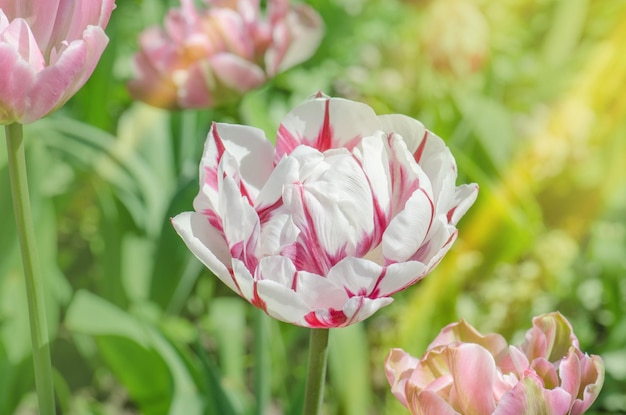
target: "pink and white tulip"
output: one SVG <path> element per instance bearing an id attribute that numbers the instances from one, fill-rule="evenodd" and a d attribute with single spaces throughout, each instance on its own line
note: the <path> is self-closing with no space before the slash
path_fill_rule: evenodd
<path id="1" fill-rule="evenodd" d="M 59 108 L 82 87 L 94 70 L 108 41 L 104 31 L 114 7 L 114 0 L 0 0 L 0 98 L 0 124 L 30 123 Z"/>
<path id="2" fill-rule="evenodd" d="M 392 349 L 386 361 L 387 376 L 394 394 L 414 415 L 578 415 L 584 413 L 598 396 L 604 380 L 604 366 L 601 357 L 582 353 L 577 339 L 569 322 L 559 312 L 542 315 L 533 319 L 533 326 L 527 333 L 525 341 L 519 346 L 509 346 L 504 338 L 498 334 L 482 335 L 465 321 L 446 326 L 431 344 L 421 359 L 414 358 L 400 349 Z"/>
<path id="3" fill-rule="evenodd" d="M 128 85 L 132 96 L 149 104 L 168 109 L 213 107 L 227 102 L 261 85 L 276 74 L 309 58 L 317 48 L 323 35 L 323 24 L 319 15 L 307 5 L 291 6 L 289 0 L 268 0 L 266 14 L 261 13 L 260 0 L 206 0 L 207 6 L 198 10 L 193 0 L 181 0 L 181 7 L 170 11 L 166 17 L 164 28 L 156 27 L 148 29 L 139 36 L 140 52 L 135 56 L 136 76 Z"/>
<path id="4" fill-rule="evenodd" d="M 333 99 L 319 94 L 291 111 L 280 125 L 275 149 L 259 129 L 240 125 L 214 124 L 207 139 L 200 169 L 200 191 L 194 202 L 195 212 L 182 213 L 173 219 L 173 225 L 192 252 L 230 288 L 269 315 L 283 321 L 307 327 L 342 327 L 361 321 L 392 301 L 391 295 L 419 281 L 437 265 L 457 237 L 456 224 L 477 197 L 476 184 L 455 187 L 456 161 L 441 139 L 429 131 L 418 121 L 402 115 L 376 115 L 368 105 L 342 99 Z"/>

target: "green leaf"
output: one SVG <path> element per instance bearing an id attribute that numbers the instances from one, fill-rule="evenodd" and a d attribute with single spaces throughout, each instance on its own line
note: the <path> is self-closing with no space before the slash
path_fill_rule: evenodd
<path id="1" fill-rule="evenodd" d="M 555 14 L 544 42 L 542 51 L 544 59 L 548 67 L 556 69 L 566 64 L 571 57 L 576 51 L 584 30 L 589 4 L 589 0 L 569 0 L 567 1 L 555 2 Z"/>
<path id="2" fill-rule="evenodd" d="M 501 171 L 510 158 L 515 139 L 515 135 L 512 122 L 508 111 L 503 105 L 492 98 L 459 90 L 454 95 L 455 102 L 462 116 L 470 125 L 479 142 L 487 155 L 491 164 Z"/>
<path id="3" fill-rule="evenodd" d="M 167 413 L 197 415 L 202 413 L 204 405 L 190 369 L 178 352 L 161 333 L 147 323 L 140 323 L 137 319 L 104 300 L 86 291 L 78 291 L 67 313 L 66 324 L 69 329 L 75 332 L 95 336 L 101 354 L 112 371 L 128 390 L 131 396 L 146 415 Z"/>

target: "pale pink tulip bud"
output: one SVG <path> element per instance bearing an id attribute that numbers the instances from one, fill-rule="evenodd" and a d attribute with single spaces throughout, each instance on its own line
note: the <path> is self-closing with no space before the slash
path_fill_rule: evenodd
<path id="1" fill-rule="evenodd" d="M 287 0 L 269 0 L 265 15 L 262 11 L 258 0 L 219 0 L 207 1 L 207 6 L 199 9 L 194 5 L 193 0 L 181 0 L 181 7 L 170 11 L 166 17 L 164 28 L 149 28 L 139 37 L 140 51 L 135 57 L 136 76 L 128 85 L 132 96 L 155 106 L 169 109 L 214 107 L 228 102 L 261 85 L 277 73 L 309 58 L 315 51 L 321 40 L 323 25 L 320 16 L 308 6 L 291 6 Z"/>
<path id="2" fill-rule="evenodd" d="M 483 336 L 464 321 L 447 326 L 431 344 L 421 359 L 413 358 L 401 349 L 392 349 L 386 361 L 386 369 L 392 392 L 414 415 L 456 415 L 461 414 L 494 415 L 579 415 L 586 411 L 597 397 L 603 384 L 604 370 L 602 359 L 598 356 L 583 354 L 569 322 L 559 313 L 550 313 L 535 318 L 523 344 L 519 346 L 508 346 L 503 338 L 496 334 Z"/>
<path id="3" fill-rule="evenodd" d="M 30 123 L 59 108 L 82 87 L 94 70 L 108 41 L 104 31 L 114 7 L 114 0 L 0 0 L 0 98 L 0 124 Z"/>
<path id="4" fill-rule="evenodd" d="M 324 328 L 347 326 L 367 318 L 380 308 L 391 303 L 393 294 L 417 282 L 431 271 L 449 250 L 457 235 L 456 224 L 475 201 L 478 191 L 476 184 L 456 186 L 456 163 L 445 143 L 416 120 L 400 115 L 376 115 L 370 107 L 360 103 L 319 94 L 291 111 L 280 124 L 275 149 L 259 129 L 240 125 L 214 124 L 207 139 L 200 169 L 200 191 L 194 202 L 195 212 L 183 213 L 172 219 L 174 227 L 193 253 L 231 289 L 274 318 L 302 326 Z"/>

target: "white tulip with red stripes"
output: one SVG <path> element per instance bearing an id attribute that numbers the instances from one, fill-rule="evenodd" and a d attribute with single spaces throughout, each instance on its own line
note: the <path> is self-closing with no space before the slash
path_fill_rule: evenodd
<path id="1" fill-rule="evenodd" d="M 318 94 L 291 111 L 280 124 L 275 149 L 261 130 L 248 126 L 214 123 L 208 136 L 200 166 L 200 190 L 194 201 L 194 212 L 185 212 L 172 219 L 174 227 L 192 252 L 220 279 L 235 292 L 274 318 L 297 325 L 315 328 L 343 327 L 363 320 L 393 301 L 391 296 L 422 279 L 439 263 L 457 237 L 456 224 L 477 198 L 477 184 L 456 185 L 456 162 L 443 141 L 416 120 L 402 115 L 378 115 L 365 104 Z"/>

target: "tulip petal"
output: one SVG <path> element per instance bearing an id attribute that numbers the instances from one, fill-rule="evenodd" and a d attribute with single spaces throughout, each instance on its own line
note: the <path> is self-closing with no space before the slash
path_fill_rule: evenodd
<path id="1" fill-rule="evenodd" d="M 592 404 L 598 396 L 603 385 L 605 373 L 602 358 L 594 355 L 590 356 L 585 355 L 581 361 L 582 363 L 582 385 L 584 385 L 584 389 L 578 393 L 578 395 L 573 403 L 570 415 L 579 415 L 585 412 Z"/>
<path id="2" fill-rule="evenodd" d="M 521 381 L 511 390 L 503 396 L 492 415 L 543 415 L 548 414 L 553 415 L 557 415 L 557 413 L 548 412 L 544 401 L 541 386 L 537 379 L 532 377 L 526 377 Z M 565 414 L 565 412 L 560 412 L 560 414 Z"/>
<path id="3" fill-rule="evenodd" d="M 174 227 L 192 253 L 223 282 L 232 290 L 239 293 L 240 291 L 236 282 L 232 277 L 229 269 L 231 265 L 231 258 L 228 247 L 223 235 L 212 226 L 209 223 L 202 215 L 194 212 L 185 212 L 176 216 L 171 220 Z"/>
<path id="4" fill-rule="evenodd" d="M 407 201 L 403 210 L 392 219 L 389 224 L 383 235 L 382 243 L 383 253 L 387 260 L 395 262 L 401 262 L 410 258 L 420 247 L 429 230 L 433 220 L 434 210 L 433 202 L 425 191 L 418 189 Z"/>
<path id="5" fill-rule="evenodd" d="M 225 235 L 232 256 L 245 262 L 249 270 L 254 270 L 258 264 L 257 251 L 259 247 L 258 242 L 260 234 L 260 228 L 259 219 L 254 209 L 249 203 L 247 198 L 240 193 L 240 186 L 233 178 L 226 176 L 223 180 L 220 190 L 219 211 L 222 221 Z M 228 158 L 229 154 L 225 153 L 224 158 Z"/>
<path id="6" fill-rule="evenodd" d="M 404 406 L 408 406 L 406 395 L 407 382 L 408 382 L 413 372 L 419 363 L 419 359 L 413 357 L 402 349 L 394 348 L 389 353 L 385 362 L 386 375 L 391 387 L 392 392 Z"/>
<path id="7" fill-rule="evenodd" d="M 245 59 L 233 54 L 227 53 L 221 53 L 213 56 L 210 60 L 211 67 L 216 77 L 226 86 L 241 93 L 250 91 L 265 83 L 266 77 L 262 69 L 257 65 Z"/>
<path id="8" fill-rule="evenodd" d="M 289 12 L 286 17 L 284 26 L 275 30 L 273 45 L 267 51 L 265 57 L 266 67 L 269 75 L 273 76 L 277 73 L 282 72 L 306 60 L 314 54 L 322 40 L 324 31 L 323 22 L 320 16 L 311 7 L 304 5 L 295 5 L 293 11 Z"/>
<path id="9" fill-rule="evenodd" d="M 457 187 L 455 191 L 454 203 L 453 206 L 446 214 L 448 222 L 452 225 L 456 225 L 474 203 L 478 194 L 478 185 L 474 184 L 465 184 Z"/>
<path id="10" fill-rule="evenodd" d="M 428 390 L 426 390 L 418 393 L 415 399 L 409 402 L 409 407 L 414 414 L 419 415 L 462 415 L 467 413 L 455 411 L 453 407 L 435 392 Z"/>
<path id="11" fill-rule="evenodd" d="M 0 66 L 4 71 L 3 76 L 0 76 L 0 124 L 8 124 L 21 119 L 26 110 L 26 96 L 35 80 L 36 75 L 32 67 L 20 57 L 12 46 L 0 42 Z"/>
<path id="12" fill-rule="evenodd" d="M 581 388 L 582 373 L 581 372 L 581 362 L 576 352 L 576 349 L 572 347 L 564 358 L 560 362 L 558 367 L 559 376 L 561 379 L 560 387 L 567 392 L 571 396 L 575 398 L 579 395 L 579 391 Z"/>
<path id="13" fill-rule="evenodd" d="M 43 69 L 37 76 L 36 82 L 29 94 L 30 98 L 30 107 L 21 122 L 28 123 L 40 118 L 61 106 L 82 87 L 92 73 L 102 53 L 108 42 L 108 38 L 100 27 L 92 26 L 84 31 L 84 40 L 78 40 L 70 43 L 56 59 L 54 64 Z"/>
<path id="14" fill-rule="evenodd" d="M 495 408 L 495 402 L 492 390 L 495 380 L 496 367 L 493 356 L 481 345 L 471 344 L 463 344 L 454 349 L 451 355 L 452 374 L 454 381 L 454 394 L 451 398 L 458 406 L 459 411 L 464 414 L 491 415 Z"/>
<path id="15" fill-rule="evenodd" d="M 381 125 L 372 109 L 368 105 L 341 99 L 331 99 L 321 96 L 309 100 L 292 110 L 283 120 L 278 131 L 276 146 L 276 160 L 280 159 L 284 154 L 289 154 L 299 145 L 303 144 L 317 149 L 322 152 L 332 148 L 346 147 L 349 151 L 359 142 L 361 138 L 372 134 L 381 129 Z"/>
<path id="16" fill-rule="evenodd" d="M 283 204 L 292 216 L 295 224 L 301 231 L 295 259 L 298 268 L 323 275 L 343 257 L 355 255 L 361 237 L 370 234 L 374 229 L 371 193 L 367 179 L 356 161 L 348 153 L 340 152 L 327 155 L 321 162 L 306 166 L 301 172 L 300 183 L 286 184 L 283 191 Z"/>
<path id="17" fill-rule="evenodd" d="M 338 286 L 342 286 L 349 297 L 358 296 L 378 297 L 373 291 L 384 271 L 383 267 L 368 260 L 350 257 L 344 259 L 330 269 L 327 276 L 328 280 Z"/>
<path id="18" fill-rule="evenodd" d="M 379 279 L 376 287 L 371 295 L 379 297 L 389 296 L 406 288 L 422 279 L 426 273 L 426 267 L 424 264 L 417 261 L 411 261 L 407 262 L 401 262 L 392 264 L 386 267 L 384 273 Z"/>
<path id="19" fill-rule="evenodd" d="M 266 139 L 265 134 L 262 130 L 252 127 L 232 124 L 220 123 L 215 123 L 209 133 L 209 140 L 213 139 L 216 133 L 221 138 L 224 148 L 238 163 L 240 176 L 245 182 L 249 190 L 253 190 L 255 195 L 259 192 L 272 173 L 274 167 L 272 162 L 274 150 L 270 142 Z M 206 167 L 215 164 L 214 151 L 211 151 L 210 159 L 205 163 L 205 156 L 203 155 L 202 165 Z"/>

